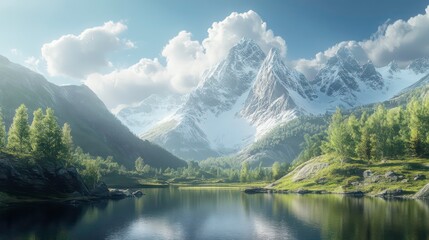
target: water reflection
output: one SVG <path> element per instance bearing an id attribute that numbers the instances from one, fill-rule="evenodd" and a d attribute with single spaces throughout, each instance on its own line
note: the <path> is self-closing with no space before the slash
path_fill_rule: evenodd
<path id="1" fill-rule="evenodd" d="M 333 195 L 329 196 L 310 195 L 306 196 L 292 195 L 275 195 L 265 194 L 247 195 L 233 189 L 171 189 L 145 189 L 146 195 L 138 199 L 129 199 L 76 206 L 52 204 L 35 204 L 0 210 L 0 239 L 143 239 L 296 239 L 429 239 L 429 203 L 423 201 L 403 200 L 387 201 L 375 198 L 350 198 Z"/>

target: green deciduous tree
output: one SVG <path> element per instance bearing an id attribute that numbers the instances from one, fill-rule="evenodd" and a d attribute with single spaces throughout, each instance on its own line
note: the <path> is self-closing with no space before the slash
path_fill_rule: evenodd
<path id="1" fill-rule="evenodd" d="M 249 164 L 248 162 L 244 162 L 242 165 L 240 173 L 240 182 L 247 182 L 249 179 Z"/>
<path id="2" fill-rule="evenodd" d="M 350 145 L 344 143 L 350 143 L 352 140 L 350 133 L 347 130 L 347 124 L 343 121 L 343 116 L 340 109 L 338 107 L 332 118 L 331 123 L 327 131 L 327 142 L 324 143 L 323 148 L 324 152 L 333 152 L 343 157 L 350 156 L 354 150 Z"/>
<path id="3" fill-rule="evenodd" d="M 272 176 L 274 180 L 276 180 L 280 178 L 281 177 L 282 177 L 281 171 L 281 167 L 280 163 L 276 161 L 277 162 L 274 162 L 271 169 L 272 171 Z"/>
<path id="4" fill-rule="evenodd" d="M 16 111 L 11 127 L 10 127 L 8 135 L 7 148 L 13 151 L 20 153 L 26 153 L 30 152 L 31 148 L 30 143 L 30 133 L 28 121 L 28 114 L 26 106 L 23 103 Z"/>
<path id="5" fill-rule="evenodd" d="M 415 99 L 412 99 L 408 105 L 406 111 L 407 111 L 408 119 L 407 124 L 408 122 L 409 131 L 408 148 L 408 152 L 413 156 L 419 156 L 422 152 L 423 148 L 422 143 L 423 136 L 421 119 L 422 117 L 422 110 L 421 103 Z"/>
<path id="6" fill-rule="evenodd" d="M 135 168 L 137 172 L 143 172 L 144 165 L 145 165 L 144 161 L 142 157 L 138 157 L 135 162 Z"/>

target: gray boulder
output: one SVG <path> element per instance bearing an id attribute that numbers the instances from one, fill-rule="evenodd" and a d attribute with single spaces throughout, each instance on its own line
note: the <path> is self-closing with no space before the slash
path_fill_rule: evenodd
<path id="1" fill-rule="evenodd" d="M 133 197 L 132 191 L 129 189 L 125 189 L 127 190 L 122 190 L 123 192 L 126 196 L 127 197 Z"/>
<path id="2" fill-rule="evenodd" d="M 301 194 L 301 195 L 310 193 L 310 191 L 306 189 L 301 188 L 297 190 L 296 191 L 297 194 Z"/>
<path id="3" fill-rule="evenodd" d="M 401 189 L 396 189 L 392 190 L 384 190 L 377 194 L 376 196 L 384 198 L 390 198 L 399 196 L 404 194 L 403 190 Z"/>
<path id="4" fill-rule="evenodd" d="M 117 189 L 111 189 L 109 193 L 111 199 L 122 199 L 127 197 L 127 196 L 124 192 L 124 191 Z"/>
<path id="5" fill-rule="evenodd" d="M 323 163 L 313 162 L 312 163 L 308 163 L 308 164 L 304 166 L 299 170 L 295 173 L 292 179 L 295 183 L 296 182 L 307 179 L 311 177 L 318 172 L 323 169 L 329 166 L 329 164 L 324 162 Z"/>
<path id="6" fill-rule="evenodd" d="M 413 179 L 414 179 L 414 181 L 422 180 L 426 179 L 426 176 L 421 174 L 417 174 Z"/>
<path id="7" fill-rule="evenodd" d="M 363 177 L 366 178 L 371 177 L 373 173 L 372 172 L 371 170 L 365 170 L 363 173 Z"/>
<path id="8" fill-rule="evenodd" d="M 144 193 L 142 191 L 138 190 L 136 191 L 135 191 L 131 194 L 135 197 L 140 197 L 144 195 Z"/>
<path id="9" fill-rule="evenodd" d="M 413 197 L 416 198 L 421 199 L 425 198 L 429 198 L 429 183 L 427 184 L 416 193 Z"/>
<path id="10" fill-rule="evenodd" d="M 385 178 L 390 181 L 396 181 L 398 180 L 398 176 L 395 172 L 391 171 L 389 171 L 385 173 Z"/>

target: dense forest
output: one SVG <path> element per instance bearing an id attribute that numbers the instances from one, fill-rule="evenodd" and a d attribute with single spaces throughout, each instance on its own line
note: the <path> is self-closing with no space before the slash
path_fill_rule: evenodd
<path id="1" fill-rule="evenodd" d="M 427 96 L 422 102 L 414 98 L 405 106 L 401 106 L 387 109 L 382 105 L 378 105 L 370 115 L 367 110 L 346 115 L 344 115 L 339 108 L 333 115 L 327 131 L 313 136 L 306 136 L 304 149 L 300 156 L 300 161 L 302 162 L 319 155 L 323 153 L 334 153 L 342 157 L 358 158 L 368 162 L 377 161 L 384 159 L 395 159 L 407 157 L 427 157 L 429 154 L 429 99 Z"/>

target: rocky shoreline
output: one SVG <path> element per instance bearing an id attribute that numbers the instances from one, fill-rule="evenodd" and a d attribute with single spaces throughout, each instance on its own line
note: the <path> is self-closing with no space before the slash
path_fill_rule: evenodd
<path id="1" fill-rule="evenodd" d="M 374 197 L 378 197 L 388 199 L 394 198 L 411 199 L 429 199 L 429 182 L 415 194 L 406 194 L 403 190 L 399 189 L 389 190 L 384 190 L 377 194 L 370 194 L 360 191 L 338 192 L 332 192 L 321 190 L 310 190 L 306 189 L 290 190 L 281 190 L 273 189 L 268 187 L 260 188 L 250 188 L 243 190 L 244 193 L 249 194 L 275 194 L 273 193 L 280 194 L 298 194 L 302 195 L 309 194 L 337 194 L 346 196 L 361 197 L 365 196 Z"/>
<path id="2" fill-rule="evenodd" d="M 101 182 L 91 188 L 87 186 L 82 178 L 75 168 L 71 167 L 59 167 L 47 164 L 43 165 L 33 163 L 29 163 L 27 159 L 19 159 L 6 154 L 0 154 L 0 206 L 6 206 L 14 204 L 33 202 L 60 202 L 73 203 L 97 201 L 107 199 L 121 199 L 129 197 L 140 197 L 144 195 L 140 190 L 132 191 L 129 189 L 109 189 L 105 183 Z"/>

